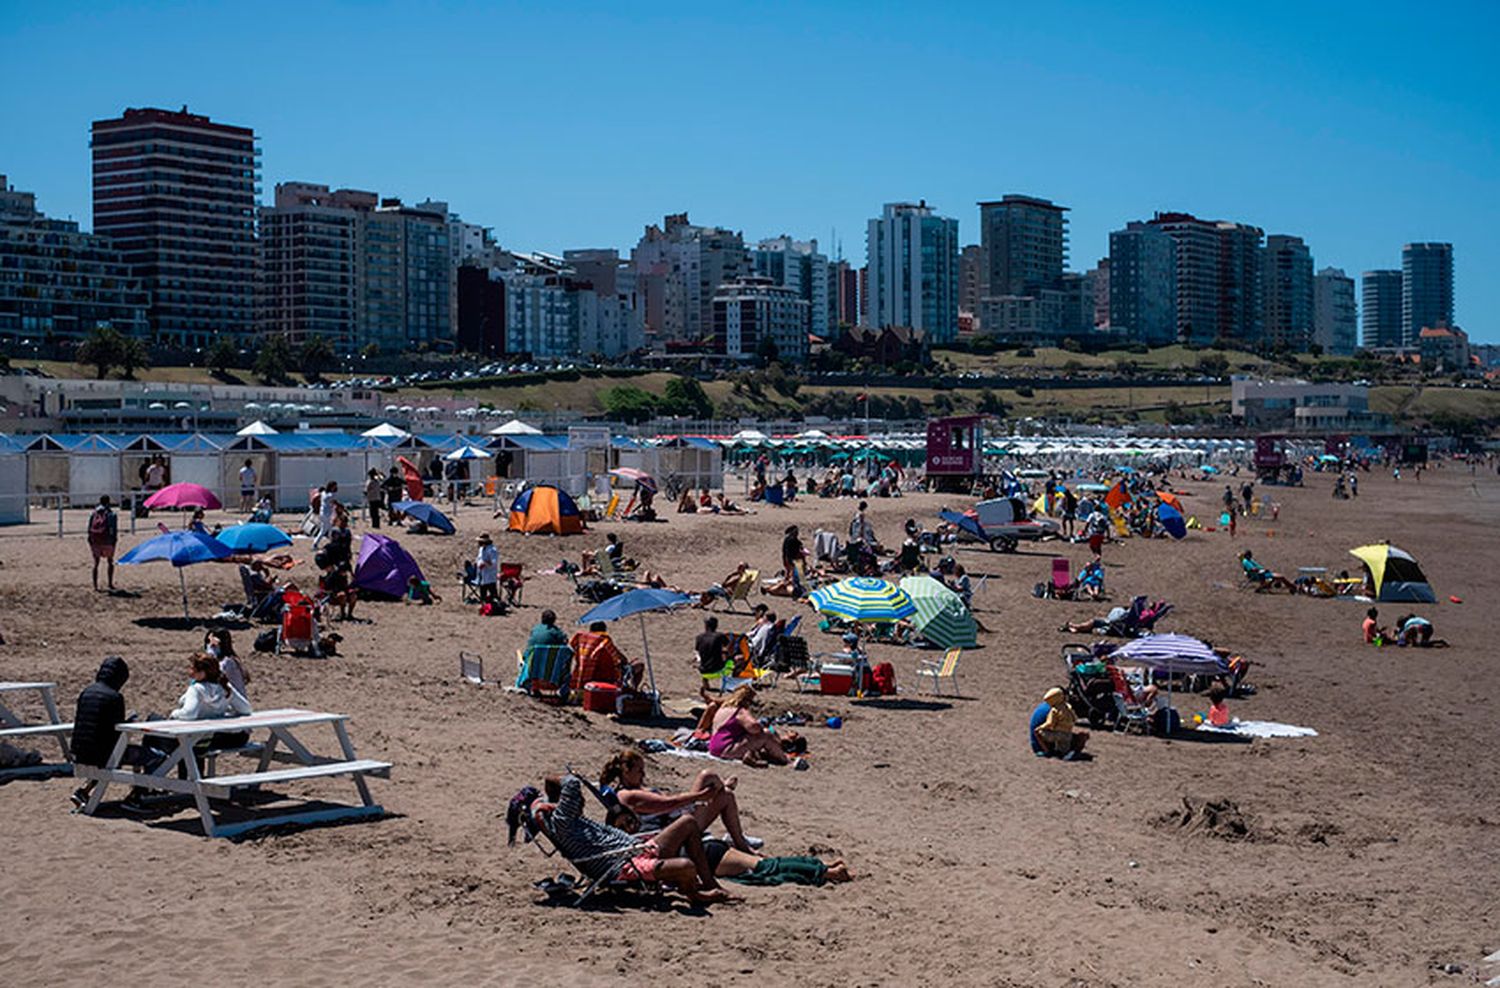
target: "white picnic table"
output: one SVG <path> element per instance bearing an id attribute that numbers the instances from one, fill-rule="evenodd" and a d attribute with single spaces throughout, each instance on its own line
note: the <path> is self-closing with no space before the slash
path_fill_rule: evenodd
<path id="1" fill-rule="evenodd" d="M 75 776 L 98 781 L 82 812 L 94 813 L 110 783 L 193 796 L 207 836 L 230 836 L 269 826 L 381 815 L 385 810 L 372 799 L 365 776 L 373 775 L 388 779 L 391 763 L 358 758 L 348 734 L 345 715 L 289 707 L 228 718 L 197 720 L 167 720 L 128 722 L 117 725 L 119 738 L 105 767 L 75 765 Z M 220 823 L 213 815 L 211 799 L 228 799 L 236 788 L 258 787 L 299 780 L 339 776 L 351 776 L 359 797 L 360 805 L 296 811 L 234 823 Z M 247 751 L 259 755 L 254 771 L 230 775 L 203 775 L 194 756 L 195 745 L 207 741 L 217 733 L 266 732 L 265 740 Z M 146 774 L 119 767 L 131 738 L 175 741 L 178 745 L 153 772 Z M 342 757 L 329 758 L 315 755 L 294 735 L 294 730 L 322 724 L 331 725 Z M 289 763 L 293 767 L 272 769 L 273 762 Z M 176 777 L 180 765 L 187 777 Z"/>
<path id="2" fill-rule="evenodd" d="M 0 740 L 23 739 L 49 735 L 57 739 L 64 763 L 71 762 L 69 738 L 73 724 L 61 722 L 55 700 L 56 684 L 51 682 L 18 682 L 0 681 Z M 46 722 L 28 724 L 3 702 L 7 694 L 23 694 L 29 692 L 37 693 L 47 716 Z M 33 772 L 52 772 L 57 770 L 57 766 L 39 765 L 14 768 L 4 771 L 10 774 Z"/>

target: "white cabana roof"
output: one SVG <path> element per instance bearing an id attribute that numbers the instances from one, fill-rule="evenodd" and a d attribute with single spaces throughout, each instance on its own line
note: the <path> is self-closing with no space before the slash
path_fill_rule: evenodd
<path id="1" fill-rule="evenodd" d="M 271 435 L 278 434 L 277 430 L 267 424 L 261 420 L 257 420 L 242 428 L 236 432 L 236 436 L 259 435 Z"/>
<path id="2" fill-rule="evenodd" d="M 408 438 L 409 433 L 388 422 L 384 422 L 379 425 L 363 432 L 361 436 L 367 438 Z"/>
<path id="3" fill-rule="evenodd" d="M 517 419 L 513 419 L 489 431 L 489 435 L 541 435 L 543 431 Z"/>
<path id="4" fill-rule="evenodd" d="M 767 435 L 759 430 L 751 429 L 747 429 L 736 433 L 730 439 L 741 442 L 761 442 L 770 438 Z"/>
<path id="5" fill-rule="evenodd" d="M 493 453 L 487 450 L 465 444 L 442 456 L 444 460 L 455 461 L 489 459 L 493 458 Z"/>

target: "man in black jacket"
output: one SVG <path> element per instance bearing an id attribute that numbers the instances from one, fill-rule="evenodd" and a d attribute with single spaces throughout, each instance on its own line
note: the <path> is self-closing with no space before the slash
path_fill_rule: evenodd
<path id="1" fill-rule="evenodd" d="M 121 689 L 129 677 L 129 666 L 121 656 L 110 656 L 103 661 L 96 675 L 96 681 L 84 689 L 77 700 L 71 740 L 74 763 L 99 767 L 106 765 L 118 739 L 117 725 L 126 720 L 126 708 Z M 119 766 L 137 766 L 149 772 L 161 763 L 165 754 L 139 745 L 128 745 Z M 73 793 L 73 802 L 80 807 L 85 805 L 96 783 L 91 780 Z M 129 809 L 139 808 L 138 793 L 134 791 L 124 804 Z"/>

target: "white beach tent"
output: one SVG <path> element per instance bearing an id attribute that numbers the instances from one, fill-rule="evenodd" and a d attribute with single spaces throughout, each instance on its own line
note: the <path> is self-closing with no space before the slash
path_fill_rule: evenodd
<path id="1" fill-rule="evenodd" d="M 489 435 L 496 436 L 531 435 L 543 435 L 541 430 L 517 419 L 513 419 L 489 431 Z"/>
<path id="2" fill-rule="evenodd" d="M 277 430 L 272 427 L 261 420 L 257 420 L 242 428 L 236 432 L 236 436 L 261 435 L 273 435 L 278 434 Z"/>
<path id="3" fill-rule="evenodd" d="M 362 438 L 388 438 L 403 439 L 409 436 L 408 432 L 388 422 L 382 422 L 381 424 L 361 433 Z"/>

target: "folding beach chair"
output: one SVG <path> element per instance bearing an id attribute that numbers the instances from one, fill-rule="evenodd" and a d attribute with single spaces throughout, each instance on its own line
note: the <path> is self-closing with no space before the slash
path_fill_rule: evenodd
<path id="1" fill-rule="evenodd" d="M 944 679 L 952 684 L 953 696 L 958 696 L 957 671 L 963 648 L 952 648 L 946 652 L 941 663 L 930 660 L 921 660 L 915 673 L 919 682 L 925 679 L 931 682 L 931 691 L 935 694 L 942 695 L 941 684 Z"/>
<path id="2" fill-rule="evenodd" d="M 459 655 L 459 669 L 461 678 L 475 685 L 483 685 L 485 681 L 483 674 L 483 659 L 478 654 L 460 650 Z"/>
<path id="3" fill-rule="evenodd" d="M 283 593 L 281 621 L 275 652 L 279 654 L 286 651 L 311 653 L 314 657 L 321 657 L 316 609 L 313 600 L 297 591 L 289 589 Z"/>
<path id="4" fill-rule="evenodd" d="M 525 580 L 523 566 L 518 563 L 501 563 L 499 570 L 498 579 L 499 587 L 505 592 L 507 603 L 516 604 L 521 601 L 523 586 Z"/>
<path id="5" fill-rule="evenodd" d="M 601 888 L 619 887 L 648 889 L 660 893 L 660 883 L 646 883 L 638 880 L 622 881 L 619 874 L 627 863 L 650 846 L 649 840 L 641 839 L 628 846 L 588 856 L 572 858 L 562 853 L 560 844 L 551 828 L 551 822 L 547 814 L 533 806 L 528 837 L 544 837 L 547 847 L 538 841 L 537 847 L 545 857 L 561 856 L 578 872 L 579 880 L 566 882 L 544 881 L 536 884 L 556 900 L 559 892 L 576 895 L 571 904 L 574 908 L 582 908 L 593 894 Z M 602 794 L 586 779 L 580 776 L 580 781 L 603 804 Z M 587 867 L 595 862 L 604 862 L 603 868 L 591 878 Z"/>
<path id="6" fill-rule="evenodd" d="M 727 609 L 732 612 L 736 601 L 744 601 L 748 604 L 749 595 L 759 581 L 759 571 L 754 569 L 746 569 L 740 578 L 730 590 L 726 602 Z"/>
<path id="7" fill-rule="evenodd" d="M 461 604 L 480 604 L 480 596 L 478 580 L 478 568 L 472 560 L 464 562 L 464 571 L 457 576 L 461 586 Z"/>
<path id="8" fill-rule="evenodd" d="M 1127 731 L 1133 727 L 1137 727 L 1144 733 L 1149 733 L 1150 710 L 1141 700 L 1135 688 L 1126 677 L 1122 669 L 1113 662 L 1108 662 L 1107 669 L 1113 686 L 1117 718 L 1115 724 L 1116 730 Z"/>

